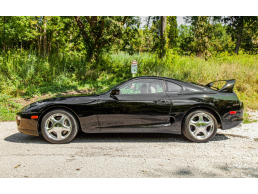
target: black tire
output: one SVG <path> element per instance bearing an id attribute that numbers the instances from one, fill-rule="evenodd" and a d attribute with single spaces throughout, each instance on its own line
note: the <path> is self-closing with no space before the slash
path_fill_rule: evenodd
<path id="1" fill-rule="evenodd" d="M 202 109 L 199 109 L 189 113 L 185 118 L 183 122 L 182 128 L 182 132 L 185 137 L 191 141 L 201 143 L 207 142 L 213 138 L 216 135 L 218 126 L 217 121 L 213 114 L 206 110 Z M 199 134 L 201 137 L 202 133 L 203 132 L 199 132 L 197 136 L 197 137 L 192 133 L 194 133 L 196 129 L 194 129 L 195 127 L 190 126 L 190 119 L 194 117 L 195 115 L 202 114 L 202 113 L 206 114 L 212 119 L 213 123 L 213 132 L 211 129 L 209 136 L 205 137 L 207 138 L 199 139 L 197 138 Z M 194 131 L 194 132 L 192 131 L 193 129 Z M 206 117 L 205 119 L 207 119 Z M 204 137 L 204 134 L 203 135 Z"/>
<path id="2" fill-rule="evenodd" d="M 41 132 L 43 136 L 48 142 L 56 144 L 62 144 L 67 143 L 71 141 L 75 138 L 77 134 L 79 129 L 79 125 L 76 118 L 72 112 L 62 109 L 55 109 L 45 114 L 41 122 Z M 68 121 L 70 129 L 69 132 L 65 138 L 60 140 L 56 139 L 54 139 L 55 135 L 51 134 L 50 136 L 45 127 L 45 126 L 48 119 L 50 117 L 53 115 L 57 115 L 58 114 L 63 115 L 67 118 L 66 122 Z M 64 131 L 60 132 L 63 133 L 63 132 Z"/>

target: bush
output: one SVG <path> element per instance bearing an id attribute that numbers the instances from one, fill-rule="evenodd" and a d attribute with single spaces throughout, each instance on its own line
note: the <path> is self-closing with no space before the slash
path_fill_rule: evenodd
<path id="1" fill-rule="evenodd" d="M 131 55 L 121 52 L 117 54 L 106 54 L 102 55 L 98 63 L 90 64 L 85 62 L 85 58 L 82 53 L 73 52 L 62 54 L 54 54 L 49 56 L 49 58 L 44 58 L 28 51 L 19 52 L 13 51 L 0 55 L 0 88 L 1 100 L 0 104 L 1 108 L 1 114 L 9 115 L 5 119 L 12 117 L 17 109 L 12 101 L 7 102 L 15 97 L 32 97 L 35 95 L 39 96 L 46 93 L 52 95 L 69 90 L 87 89 L 92 92 L 103 89 L 127 79 L 131 78 L 131 64 L 132 60 L 138 60 L 138 71 L 137 76 L 148 75 L 169 77 L 185 81 L 206 84 L 212 81 L 219 80 L 236 79 L 235 91 L 238 95 L 241 101 L 245 102 L 245 107 L 253 109 L 258 109 L 258 64 L 256 55 L 249 55 L 241 53 L 237 55 L 226 53 L 219 53 L 215 56 L 211 57 L 208 61 L 194 56 L 179 56 L 174 50 L 168 50 L 166 57 L 160 60 L 157 55 L 149 53 L 143 53 Z"/>

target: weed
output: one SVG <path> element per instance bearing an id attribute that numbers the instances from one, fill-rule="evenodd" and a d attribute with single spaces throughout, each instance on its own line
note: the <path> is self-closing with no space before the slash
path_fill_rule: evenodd
<path id="1" fill-rule="evenodd" d="M 206 84 L 212 81 L 218 80 L 237 79 L 234 90 L 237 94 L 240 100 L 244 102 L 245 108 L 258 109 L 258 64 L 256 55 L 238 54 L 240 55 L 230 55 L 226 53 L 219 54 L 207 61 L 197 57 L 187 56 L 181 56 L 169 51 L 167 55 L 164 59 L 159 59 L 155 54 L 147 53 L 143 53 L 131 55 L 125 53 L 111 54 L 104 54 L 99 62 L 95 64 L 91 64 L 87 63 L 83 54 L 74 52 L 62 54 L 53 54 L 46 58 L 38 56 L 34 53 L 26 51 L 19 52 L 15 51 L 9 51 L 4 55 L 0 55 L 0 89 L 1 99 L 6 98 L 0 101 L 0 120 L 8 120 L 13 118 L 14 112 L 18 110 L 11 99 L 16 98 L 31 98 L 34 96 L 40 96 L 44 94 L 48 94 L 52 96 L 71 90 L 77 90 L 86 89 L 91 92 L 98 92 L 127 79 L 131 78 L 130 66 L 132 60 L 138 60 L 138 71 L 137 76 L 148 75 L 169 77 L 185 81 Z M 244 123 L 250 122 L 245 115 Z"/>

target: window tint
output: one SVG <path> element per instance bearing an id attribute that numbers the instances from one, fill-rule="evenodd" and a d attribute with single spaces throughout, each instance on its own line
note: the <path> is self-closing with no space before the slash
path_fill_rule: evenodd
<path id="1" fill-rule="evenodd" d="M 140 79 L 131 82 L 125 85 L 120 88 L 120 94 L 152 94 L 163 93 L 164 91 L 163 86 L 163 82 L 162 80 L 148 79 Z"/>
<path id="2" fill-rule="evenodd" d="M 169 92 L 179 93 L 181 91 L 182 87 L 176 84 L 170 82 L 166 82 L 166 91 Z"/>

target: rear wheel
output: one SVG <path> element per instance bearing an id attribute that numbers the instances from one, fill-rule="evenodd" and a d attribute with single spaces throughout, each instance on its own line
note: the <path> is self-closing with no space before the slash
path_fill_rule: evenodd
<path id="1" fill-rule="evenodd" d="M 216 118 L 209 112 L 205 110 L 197 110 L 192 112 L 186 116 L 183 125 L 182 132 L 185 137 L 190 140 L 196 142 L 206 142 L 212 139 L 216 134 L 218 126 Z"/>
<path id="2" fill-rule="evenodd" d="M 74 139 L 78 132 L 78 125 L 77 121 L 75 117 L 71 112 L 61 109 L 57 109 L 49 112 L 43 117 L 41 124 L 41 131 L 44 138 L 49 142 L 58 144 L 67 143 Z"/>

